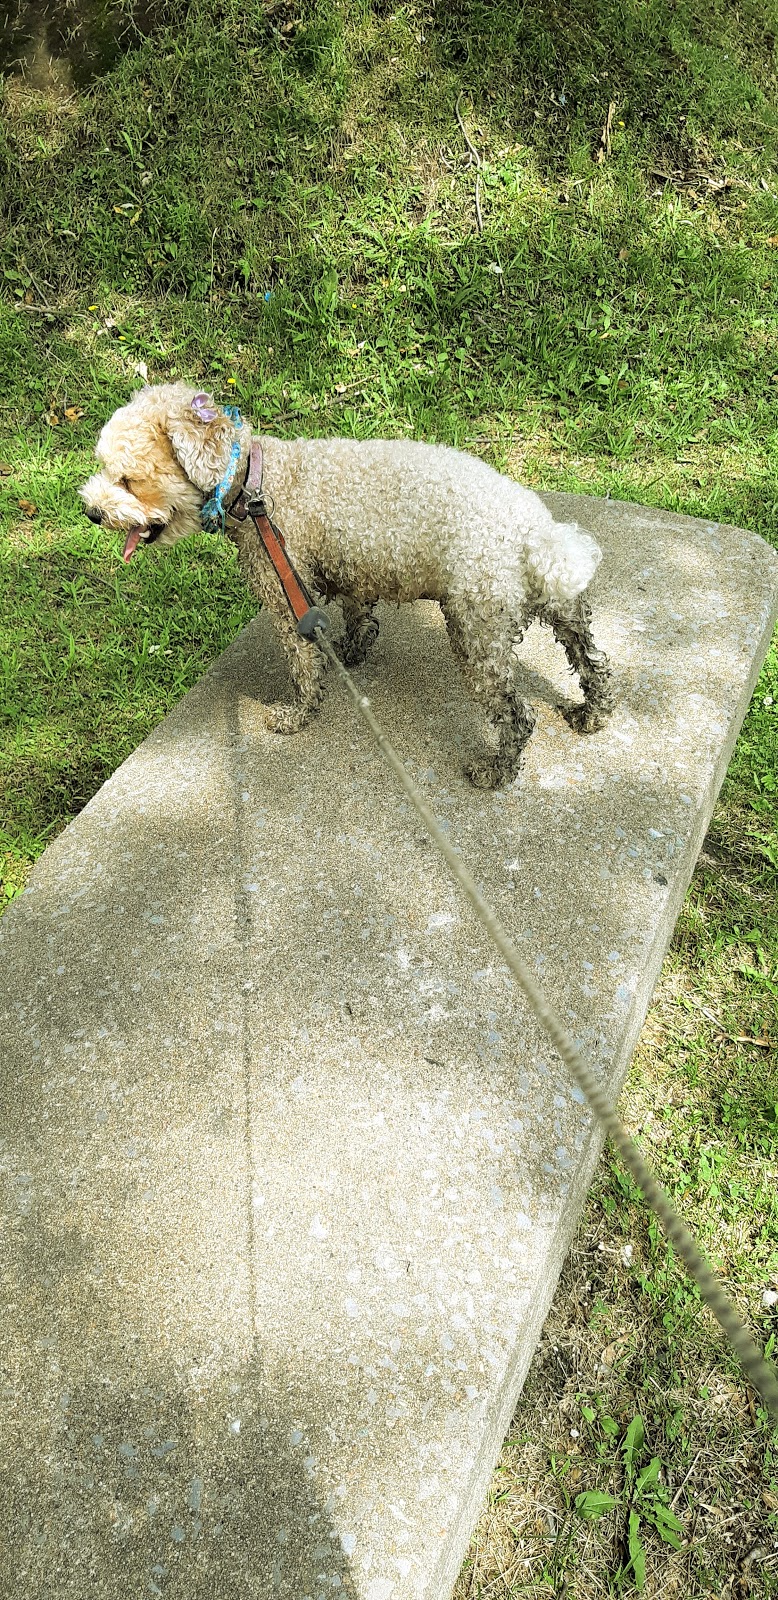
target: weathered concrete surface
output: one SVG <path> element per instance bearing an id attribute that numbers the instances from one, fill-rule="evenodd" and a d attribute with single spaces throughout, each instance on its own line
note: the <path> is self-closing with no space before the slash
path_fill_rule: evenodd
<path id="1" fill-rule="evenodd" d="M 161 1594 L 173 1600 L 316 1600 L 342 1593 L 368 1600 L 444 1600 L 452 1585 L 539 1332 L 600 1146 L 599 1134 L 334 685 L 320 719 L 291 741 L 264 733 L 257 703 L 285 691 L 277 651 L 260 618 L 50 848 L 0 930 L 0 1035 L 3 1053 L 2 1450 L 0 1593 L 32 1600 L 126 1600 Z M 778 561 L 751 535 L 634 507 L 562 497 L 556 505 L 593 529 L 607 550 L 594 595 L 598 635 L 614 660 L 620 704 L 606 733 L 579 740 L 545 703 L 521 782 L 505 795 L 474 792 L 460 774 L 478 719 L 461 691 L 435 607 L 387 615 L 376 660 L 360 674 L 390 732 L 580 1042 L 617 1090 L 641 1022 L 775 616 Z M 545 700 L 574 691 L 554 642 L 538 633 L 524 647 Z"/>

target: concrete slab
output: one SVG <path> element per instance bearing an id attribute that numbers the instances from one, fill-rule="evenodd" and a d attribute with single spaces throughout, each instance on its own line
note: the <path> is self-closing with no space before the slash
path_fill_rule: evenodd
<path id="1" fill-rule="evenodd" d="M 291 741 L 264 733 L 257 704 L 285 691 L 271 632 L 260 617 L 49 849 L 0 929 L 3 1394 L 0 1593 L 40 1597 L 320 1600 L 340 1593 L 366 1600 L 442 1600 L 449 1594 L 538 1335 L 600 1147 L 599 1135 L 334 685 L 320 720 Z M 543 705 L 522 781 L 504 796 L 472 791 L 460 774 L 478 719 L 461 691 L 435 607 L 386 615 L 377 659 L 360 673 L 380 716 L 585 1050 L 617 1092 L 776 616 L 778 560 L 751 534 L 630 506 L 558 496 L 549 501 L 594 530 L 607 551 L 594 595 L 598 634 L 616 666 L 619 708 L 606 733 L 578 740 L 551 707 L 574 690 L 554 641 L 534 632 L 523 647 Z"/>

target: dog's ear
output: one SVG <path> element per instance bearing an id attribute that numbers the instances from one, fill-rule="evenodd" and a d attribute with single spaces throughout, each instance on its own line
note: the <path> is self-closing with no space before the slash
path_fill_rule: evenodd
<path id="1" fill-rule="evenodd" d="M 173 399 L 166 418 L 165 425 L 176 458 L 192 483 L 204 493 L 209 493 L 219 481 L 228 466 L 231 451 L 237 436 L 235 423 L 207 392 L 187 392 Z"/>

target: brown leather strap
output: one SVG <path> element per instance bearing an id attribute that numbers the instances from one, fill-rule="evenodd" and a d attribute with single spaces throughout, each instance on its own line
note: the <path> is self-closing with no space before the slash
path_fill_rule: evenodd
<path id="1" fill-rule="evenodd" d="M 295 619 L 298 623 L 311 610 L 313 603 L 304 585 L 292 566 L 286 554 L 284 541 L 280 531 L 274 526 L 265 512 L 248 502 L 248 511 L 279 579 Z"/>
<path id="2" fill-rule="evenodd" d="M 244 484 L 244 488 L 253 491 L 256 495 L 261 495 L 264 469 L 263 456 L 261 441 L 258 437 L 253 437 L 250 449 L 247 474 Z"/>
<path id="3" fill-rule="evenodd" d="M 257 438 L 252 440 L 244 485 L 229 510 L 229 515 L 241 522 L 251 518 L 279 580 L 300 632 L 305 638 L 315 638 L 317 630 L 326 631 L 329 625 L 326 613 L 315 606 L 309 594 L 286 553 L 284 536 L 268 515 L 263 493 L 263 459 L 261 441 Z"/>

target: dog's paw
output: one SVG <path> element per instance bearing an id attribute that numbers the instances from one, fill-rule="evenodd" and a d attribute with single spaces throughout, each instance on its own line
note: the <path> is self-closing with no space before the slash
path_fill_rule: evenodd
<path id="1" fill-rule="evenodd" d="M 493 760 L 475 758 L 465 765 L 465 773 L 472 785 L 480 789 L 494 789 L 501 786 L 502 780 L 499 770 Z"/>
<path id="2" fill-rule="evenodd" d="M 370 646 L 358 641 L 350 641 L 344 643 L 339 653 L 343 664 L 348 668 L 354 668 L 363 665 L 367 658 Z"/>
<path id="3" fill-rule="evenodd" d="M 370 621 L 363 630 L 348 634 L 342 640 L 340 652 L 343 664 L 348 667 L 354 667 L 362 665 L 377 641 L 379 629 L 376 621 Z"/>
<path id="4" fill-rule="evenodd" d="M 590 706 L 584 703 L 567 708 L 563 713 L 564 718 L 573 731 L 579 734 L 592 734 L 602 729 L 608 721 L 610 714 L 609 710 Z"/>
<path id="5" fill-rule="evenodd" d="M 270 732 L 281 734 L 295 734 L 303 728 L 308 717 L 308 713 L 305 709 L 279 702 L 263 707 L 263 720 L 266 727 Z"/>

